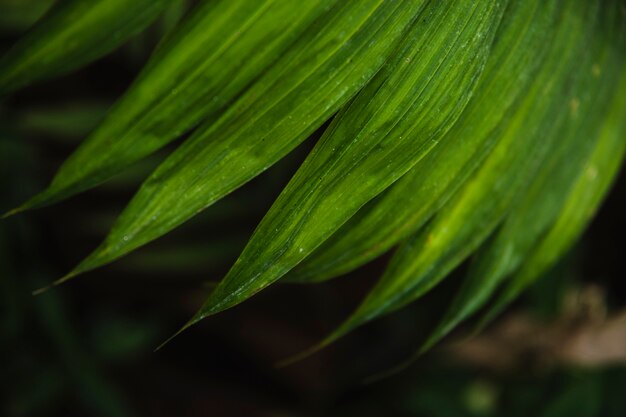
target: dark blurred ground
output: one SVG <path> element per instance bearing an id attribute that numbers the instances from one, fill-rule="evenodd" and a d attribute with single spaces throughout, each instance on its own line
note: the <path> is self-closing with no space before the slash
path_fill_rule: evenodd
<path id="1" fill-rule="evenodd" d="M 34 298 L 29 293 L 65 273 L 98 244 L 145 174 L 168 150 L 102 187 L 63 203 L 0 222 L 1 343 L 0 416 L 348 416 L 626 416 L 626 366 L 611 363 L 612 355 L 626 350 L 624 323 L 618 316 L 626 304 L 623 257 L 626 252 L 626 176 L 624 172 L 582 241 L 565 260 L 481 336 L 459 344 L 454 336 L 446 345 L 431 352 L 406 371 L 374 384 L 362 385 L 363 377 L 389 369 L 411 355 L 449 299 L 463 274 L 457 273 L 421 302 L 359 330 L 312 358 L 281 370 L 272 363 L 312 345 L 348 315 L 385 266 L 385 258 L 331 283 L 313 286 L 275 285 L 238 307 L 200 323 L 155 354 L 152 350 L 193 314 L 214 282 L 223 276 L 259 220 L 311 146 L 312 138 L 284 161 L 176 231 L 116 263 Z M 60 163 L 102 117 L 111 104 L 131 82 L 163 29 L 161 22 L 117 52 L 76 73 L 25 90 L 0 102 L 0 210 L 8 210 L 45 186 Z M 45 0 L 32 0 L 31 18 L 21 13 L 0 19 L 3 51 L 46 4 Z M 607 360 L 586 363 L 584 354 L 570 353 L 584 335 L 595 341 L 607 325 L 613 333 L 594 353 Z"/>

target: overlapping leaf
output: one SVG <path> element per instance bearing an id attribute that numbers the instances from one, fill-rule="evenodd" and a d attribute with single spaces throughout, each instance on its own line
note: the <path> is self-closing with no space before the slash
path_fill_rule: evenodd
<path id="1" fill-rule="evenodd" d="M 378 256 L 423 225 L 466 179 L 483 160 L 499 137 L 499 126 L 503 124 L 513 111 L 516 102 L 526 89 L 545 53 L 546 40 L 554 25 L 557 12 L 558 2 L 552 1 L 544 4 L 533 2 L 513 2 L 506 11 L 503 22 L 496 36 L 496 41 L 485 71 L 473 97 L 460 119 L 447 135 L 446 139 L 385 193 L 365 207 L 301 264 L 286 279 L 297 282 L 317 282 L 332 278 L 357 267 Z"/>
<path id="2" fill-rule="evenodd" d="M 596 210 L 609 189 L 624 159 L 626 152 L 626 118 L 626 78 L 623 73 L 621 83 L 618 84 L 614 104 L 607 114 L 595 148 L 585 167 L 580 171 L 575 184 L 568 196 L 556 220 L 532 249 L 522 265 L 482 319 L 480 325 L 482 326 L 491 320 L 509 303 L 553 265 L 571 246 L 584 230 Z"/>
<path id="3" fill-rule="evenodd" d="M 0 96 L 17 89 L 38 81 L 71 71 L 104 55 L 119 46 L 129 38 L 143 29 L 155 19 L 170 0 L 70 0 L 58 2 L 0 61 Z"/>
<path id="4" fill-rule="evenodd" d="M 591 160 L 583 172 L 573 191 L 570 195 L 557 221 L 525 261 L 523 265 L 481 321 L 481 326 L 488 322 L 525 289 L 529 286 L 559 259 L 569 248 L 584 230 L 611 185 L 620 166 L 624 159 L 625 148 L 623 139 L 626 134 L 626 130 L 622 126 L 621 130 L 614 131 L 606 130 L 604 134 L 612 136 L 613 140 L 605 139 L 597 148 Z M 623 120 L 623 116 L 626 107 L 621 104 L 619 116 Z M 626 90 L 621 87 L 620 92 L 624 94 Z"/>
<path id="5" fill-rule="evenodd" d="M 195 132 L 152 173 L 120 217 L 103 244 L 61 281 L 109 262 L 168 232 L 277 162 L 339 110 L 327 131 L 262 221 L 236 263 L 186 327 L 207 316 L 236 305 L 288 273 L 293 282 L 316 282 L 334 277 L 368 262 L 405 238 L 384 275 L 354 314 L 316 348 L 326 345 L 357 326 L 395 310 L 422 296 L 482 245 L 468 277 L 445 317 L 422 349 L 429 348 L 454 327 L 486 304 L 506 278 L 510 279 L 481 323 L 487 322 L 567 250 L 599 205 L 626 153 L 626 82 L 624 50 L 626 43 L 626 12 L 618 0 L 477 1 L 469 2 L 414 0 L 313 1 L 271 0 L 205 0 L 168 34 L 136 81 L 103 122 L 60 169 L 49 188 L 15 211 L 42 206 L 95 186 L 195 127 Z M 169 1 L 70 0 L 57 6 L 5 57 L 0 70 L 0 93 L 70 70 L 101 56 L 150 23 Z"/>
<path id="6" fill-rule="evenodd" d="M 523 264 L 532 252 L 544 252 L 547 248 L 536 245 L 564 214 L 563 204 L 568 199 L 578 213 L 589 213 L 594 209 L 621 158 L 624 141 L 623 129 L 617 121 L 616 113 L 623 112 L 623 91 L 614 90 L 624 72 L 623 42 L 625 38 L 624 25 L 616 2 L 604 8 L 599 31 L 606 31 L 606 37 L 597 37 L 592 47 L 593 55 L 589 61 L 581 61 L 576 69 L 583 74 L 578 93 L 569 103 L 568 120 L 559 133 L 558 145 L 545 161 L 529 187 L 516 201 L 512 210 L 498 232 L 479 255 L 473 265 L 468 277 L 445 317 L 423 348 L 428 348 L 461 321 L 483 306 L 501 281 Z M 590 169 L 602 170 L 602 174 L 597 187 L 591 185 L 588 175 Z M 503 299 L 509 301 L 521 286 L 513 283 Z M 574 222 L 570 217 L 571 230 L 578 230 L 583 223 L 580 219 Z M 548 254 L 564 246 L 550 241 L 548 248 Z M 573 232 L 565 233 L 559 232 L 562 239 Z M 611 100 L 616 93 L 618 100 Z"/>
<path id="7" fill-rule="evenodd" d="M 526 96 L 501 132 L 499 141 L 481 167 L 445 206 L 425 229 L 407 240 L 396 253 L 382 278 L 351 317 L 321 344 L 327 344 L 359 325 L 403 306 L 426 293 L 484 241 L 508 212 L 517 194 L 525 188 L 544 160 L 560 143 L 560 132 L 567 120 L 569 103 L 579 95 L 584 84 L 576 69 L 579 63 L 588 59 L 589 39 L 596 35 L 597 24 L 598 2 L 569 2 L 560 7 L 561 16 L 557 24 L 557 32 L 550 45 L 549 53 Z"/>
<path id="8" fill-rule="evenodd" d="M 162 43 L 136 81 L 114 107 L 105 120 L 69 158 L 59 170 L 48 188 L 21 206 L 17 211 L 44 206 L 92 187 L 110 178 L 138 160 L 154 152 L 208 118 L 210 122 L 289 48 L 292 54 L 305 47 L 320 53 L 333 47 L 332 42 L 342 42 L 341 38 L 315 38 L 317 34 L 334 13 L 345 15 L 351 9 L 356 14 L 357 5 L 338 5 L 338 0 L 314 0 L 303 2 L 287 0 L 203 0 L 192 12 Z M 336 27 L 349 30 L 348 21 Z M 361 6 L 372 8 L 370 1 Z M 118 2 L 126 5 L 134 2 Z M 310 60 L 316 56 L 310 52 Z"/>
<path id="9" fill-rule="evenodd" d="M 420 18 L 390 62 L 377 76 L 334 121 L 262 221 L 232 269 L 211 295 L 189 325 L 207 316 L 236 305 L 272 283 L 291 269 L 334 232 L 364 204 L 382 191 L 408 170 L 435 145 L 455 121 L 469 99 L 482 69 L 501 15 L 500 4 L 490 1 L 470 2 L 430 2 L 425 11 L 426 19 Z"/>
<path id="10" fill-rule="evenodd" d="M 164 234 L 265 170 L 304 140 L 368 82 L 381 67 L 424 4 L 419 0 L 395 1 L 369 0 L 358 2 L 341 2 L 326 19 L 321 19 L 244 94 L 214 123 L 207 123 L 165 160 L 146 181 L 117 221 L 105 242 L 66 278 L 111 261 Z"/>

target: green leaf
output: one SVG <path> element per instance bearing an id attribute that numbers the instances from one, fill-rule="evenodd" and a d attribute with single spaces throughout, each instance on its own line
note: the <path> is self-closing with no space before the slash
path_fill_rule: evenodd
<path id="1" fill-rule="evenodd" d="M 565 254 L 582 233 L 595 213 L 614 180 L 624 159 L 626 152 L 626 118 L 626 74 L 623 70 L 624 60 L 621 64 L 621 81 L 612 85 L 616 94 L 612 106 L 604 115 L 605 120 L 598 135 L 597 143 L 586 165 L 580 170 L 575 183 L 554 222 L 539 241 L 537 241 L 521 266 L 481 320 L 479 326 L 482 327 L 492 319 L 524 290 L 543 274 L 561 257 Z M 622 54 L 623 48 L 616 52 Z"/>
<path id="2" fill-rule="evenodd" d="M 314 0 L 303 2 L 288 0 L 205 0 L 199 4 L 177 29 L 168 35 L 154 53 L 146 67 L 126 93 L 116 104 L 103 122 L 62 165 L 48 188 L 28 201 L 13 212 L 45 206 L 102 183 L 137 161 L 149 155 L 186 132 L 205 119 L 210 126 L 225 108 L 271 65 L 289 49 L 292 56 L 305 46 L 317 51 L 321 48 L 334 46 L 309 42 L 339 8 L 350 9 L 354 6 L 334 6 L 338 0 Z M 325 37 L 326 42 L 341 41 Z M 285 65 L 281 59 L 277 68 Z M 248 100 L 253 100 L 253 94 L 248 95 Z M 264 92 L 257 88 L 257 94 Z"/>
<path id="3" fill-rule="evenodd" d="M 399 248 L 381 279 L 354 313 L 319 346 L 324 346 L 358 326 L 380 316 L 396 310 L 426 293 L 483 242 L 507 214 L 515 197 L 525 186 L 560 140 L 559 133 L 566 121 L 571 100 L 579 94 L 580 81 L 577 66 L 587 55 L 589 40 L 597 31 L 598 2 L 566 2 L 560 9 L 561 14 L 555 37 L 547 36 L 544 42 L 550 42 L 550 51 L 525 98 L 500 134 L 499 142 L 480 168 L 443 208 L 424 230 L 410 238 Z"/>
<path id="4" fill-rule="evenodd" d="M 423 348 L 428 349 L 458 324 L 484 305 L 502 280 L 518 268 L 536 248 L 544 236 L 564 214 L 563 205 L 569 198 L 578 213 L 591 211 L 584 203 L 592 204 L 586 193 L 593 195 L 594 209 L 603 193 L 607 184 L 600 180 L 600 188 L 588 180 L 590 169 L 607 170 L 601 177 L 605 181 L 613 177 L 623 152 L 623 127 L 618 126 L 616 115 L 623 111 L 623 91 L 617 90 L 617 103 L 611 105 L 624 68 L 623 50 L 618 47 L 620 40 L 625 39 L 624 24 L 620 25 L 618 3 L 613 3 L 614 8 L 604 7 L 601 27 L 606 29 L 607 37 L 598 37 L 592 49 L 594 56 L 587 62 L 579 62 L 577 68 L 583 75 L 579 93 L 569 104 L 569 119 L 561 131 L 558 145 L 543 164 L 528 190 L 514 203 L 514 208 L 498 232 L 477 257 L 467 278 L 448 311 Z M 568 222 L 568 228 L 579 228 L 584 222 L 570 218 Z M 550 242 L 549 251 L 562 247 L 562 243 Z M 560 240 L 572 232 L 559 231 Z"/>
<path id="5" fill-rule="evenodd" d="M 483 69 L 502 10 L 499 4 L 490 0 L 471 2 L 430 2 L 389 63 L 333 122 L 262 221 L 235 264 L 187 326 L 207 316 L 236 305 L 277 280 L 308 255 L 365 204 L 406 172 L 445 135 L 465 106 Z"/>
<path id="6" fill-rule="evenodd" d="M 492 53 L 473 97 L 459 120 L 439 146 L 427 155 L 388 191 L 362 209 L 308 258 L 294 269 L 285 279 L 294 282 L 320 282 L 345 273 L 375 258 L 418 229 L 435 213 L 466 180 L 492 149 L 498 138 L 498 128 L 514 111 L 514 106 L 529 84 L 546 52 L 546 35 L 554 25 L 557 13 L 556 2 L 545 4 L 534 2 L 512 2 L 498 31 Z"/>
<path id="7" fill-rule="evenodd" d="M 116 222 L 103 244 L 59 282 L 115 260 L 177 227 L 280 160 L 336 114 L 327 130 L 261 222 L 239 258 L 184 329 L 204 318 L 240 303 L 283 277 L 298 282 L 317 282 L 348 272 L 401 243 L 382 278 L 353 314 L 314 350 L 324 346 L 356 327 L 402 307 L 427 293 L 470 255 L 476 254 L 470 273 L 439 326 L 420 350 L 420 354 L 488 302 L 500 286 L 504 287 L 480 325 L 487 322 L 558 259 L 580 233 L 606 193 L 626 153 L 626 56 L 626 12 L 620 0 L 473 1 L 397 0 L 309 0 L 202 0 L 185 16 L 187 0 L 123 3 L 119 0 L 69 0 L 58 4 L 4 59 L 0 72 L 0 93 L 71 70 L 107 52 L 150 23 L 167 6 L 162 41 L 135 82 L 60 169 L 48 188 L 12 212 L 43 206 L 103 183 L 187 132 L 191 135 L 151 173 Z M 25 119 L 56 130 L 92 130 L 98 111 L 35 111 Z M 217 248 L 199 246 L 187 261 L 204 262 L 203 251 L 230 252 L 222 237 Z M 165 262 L 176 253 L 165 248 L 158 255 Z"/>
<path id="8" fill-rule="evenodd" d="M 321 19 L 267 72 L 214 123 L 207 123 L 166 159 L 146 181 L 117 221 L 105 242 L 73 271 L 70 276 L 105 264 L 166 233 L 265 170 L 304 140 L 366 84 L 381 67 L 421 8 L 424 2 L 413 0 L 391 2 L 383 0 L 369 0 L 357 2 L 343 2 L 330 12 L 329 19 Z"/>
<path id="9" fill-rule="evenodd" d="M 170 0 L 69 0 L 57 2 L 53 7 L 0 61 L 0 96 L 38 81 L 50 78 L 76 69 L 110 52 L 147 26 L 157 17 Z"/>

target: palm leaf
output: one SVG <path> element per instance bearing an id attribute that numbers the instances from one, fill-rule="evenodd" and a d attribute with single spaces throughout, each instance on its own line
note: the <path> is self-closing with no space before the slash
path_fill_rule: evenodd
<path id="1" fill-rule="evenodd" d="M 537 239 L 534 246 L 519 269 L 514 275 L 481 320 L 480 327 L 484 326 L 508 304 L 547 270 L 566 252 L 585 229 L 611 185 L 626 154 L 626 121 L 623 116 L 626 112 L 626 74 L 622 71 L 621 82 L 609 85 L 613 87 L 618 86 L 615 90 L 615 98 L 611 107 L 604 115 L 604 122 L 598 135 L 597 143 L 585 166 L 580 169 L 575 183 L 564 202 L 560 211 L 541 239 Z"/>
<path id="2" fill-rule="evenodd" d="M 348 2 L 333 10 L 333 19 L 321 21 L 286 54 L 214 123 L 206 123 L 159 166 L 145 182 L 118 220 L 104 243 L 63 280 L 109 262 L 166 233 L 265 170 L 304 140 L 358 91 L 380 68 L 402 34 L 421 8 L 422 1 L 389 2 L 372 0 L 365 2 Z M 373 39 L 381 35 L 386 40 L 372 45 Z"/>
<path id="3" fill-rule="evenodd" d="M 457 324 L 484 305 L 501 281 L 521 266 L 523 270 L 535 269 L 533 257 L 538 245 L 555 225 L 572 215 L 565 214 L 570 210 L 588 215 L 596 208 L 599 198 L 605 191 L 610 180 L 614 175 L 623 153 L 623 128 L 617 120 L 616 115 L 623 114 L 623 93 L 615 89 L 623 75 L 623 57 L 619 47 L 619 41 L 625 39 L 624 24 L 620 29 L 616 11 L 606 7 L 601 23 L 615 42 L 609 42 L 599 37 L 592 49 L 595 53 L 590 62 L 580 62 L 579 69 L 584 75 L 579 93 L 569 104 L 569 120 L 560 132 L 561 139 L 557 147 L 548 157 L 526 192 L 517 199 L 512 210 L 498 232 L 477 257 L 467 279 L 446 315 L 425 346 L 430 347 Z M 559 231 L 560 240 L 549 243 L 549 247 L 538 250 L 543 256 L 554 251 L 561 254 L 570 234 L 578 235 L 581 225 L 581 220 L 568 219 L 568 232 Z M 521 281 L 517 278 L 508 286 L 507 295 L 502 297 L 495 305 L 500 306 L 511 300 L 528 281 L 528 272 L 519 272 L 527 278 Z M 588 173 L 590 169 L 600 169 L 602 173 L 597 187 L 591 185 Z M 532 277 L 539 276 L 536 270 Z"/>
<path id="4" fill-rule="evenodd" d="M 364 204 L 386 188 L 409 169 L 435 145 L 455 121 L 469 99 L 474 85 L 482 70 L 489 51 L 490 39 L 495 31 L 501 15 L 499 6 L 490 0 L 468 3 L 430 3 L 425 11 L 430 18 L 414 26 L 389 64 L 334 121 L 262 221 L 234 266 L 214 291 L 190 323 L 235 305 L 264 288 L 285 274 L 334 232 Z M 426 113 L 428 108 L 438 108 L 440 112 Z"/>
<path id="5" fill-rule="evenodd" d="M 0 96 L 38 81 L 69 72 L 106 54 L 119 46 L 151 23 L 167 5 L 170 0 L 138 0 L 130 2 L 123 0 L 70 0 L 57 2 L 52 8 L 0 61 Z"/>
<path id="6" fill-rule="evenodd" d="M 58 171 L 49 187 L 9 214 L 46 205 L 95 187 L 188 132 L 189 136 L 146 179 L 98 248 L 58 283 L 115 260 L 171 231 L 276 163 L 332 118 L 328 128 L 256 229 L 235 264 L 186 326 L 241 302 L 280 279 L 304 283 L 319 282 L 347 273 L 399 244 L 386 271 L 355 312 L 316 348 L 322 347 L 356 327 L 402 307 L 426 294 L 463 261 L 476 254 L 468 276 L 440 323 L 421 350 L 427 349 L 494 298 L 480 324 L 486 323 L 560 257 L 582 231 L 609 188 L 626 153 L 626 80 L 623 51 L 626 43 L 626 12 L 618 0 L 477 1 L 379 0 L 348 1 L 230 0 L 201 1 L 179 22 L 183 9 L 169 1 L 72 0 L 60 3 L 14 46 L 0 65 L 0 92 L 5 93 L 72 70 L 113 50 L 154 20 L 165 7 L 174 5 L 165 36 L 134 83 Z"/>
<path id="7" fill-rule="evenodd" d="M 427 155 L 386 193 L 365 207 L 290 274 L 285 278 L 294 282 L 317 282 L 326 280 L 351 270 L 378 256 L 424 225 L 464 182 L 489 153 L 497 141 L 500 128 L 514 111 L 516 103 L 526 90 L 545 54 L 551 29 L 554 25 L 558 3 L 553 1 L 545 5 L 533 2 L 513 2 L 505 15 L 496 37 L 496 42 L 483 75 L 467 108 L 439 146 Z"/>
<path id="8" fill-rule="evenodd" d="M 323 344 L 326 344 L 367 321 L 396 310 L 426 293 L 481 244 L 499 224 L 510 209 L 517 194 L 527 188 L 530 178 L 534 177 L 546 159 L 563 143 L 559 134 L 568 121 L 569 103 L 584 91 L 586 78 L 574 69 L 582 62 L 590 62 L 590 39 L 599 35 L 597 28 L 600 4 L 592 2 L 572 2 L 561 7 L 557 32 L 550 45 L 551 50 L 529 89 L 528 93 L 502 131 L 499 141 L 480 168 L 443 208 L 426 228 L 408 239 L 398 250 L 381 279 L 358 308 Z"/>
<path id="9" fill-rule="evenodd" d="M 205 0 L 171 33 L 157 49 L 144 70 L 126 93 L 114 106 L 105 120 L 63 164 L 48 188 L 25 203 L 13 212 L 45 206 L 100 184 L 135 162 L 151 154 L 206 119 L 209 126 L 213 123 L 218 113 L 226 107 L 288 49 L 295 53 L 301 48 L 330 48 L 319 41 L 333 41 L 333 39 L 322 39 L 307 43 L 323 26 L 323 22 L 342 8 L 344 14 L 357 6 L 340 6 L 336 0 L 313 0 L 302 4 L 288 0 L 225 0 L 209 1 Z M 291 46 L 297 38 L 301 43 Z M 366 6 L 373 8 L 371 0 Z"/>

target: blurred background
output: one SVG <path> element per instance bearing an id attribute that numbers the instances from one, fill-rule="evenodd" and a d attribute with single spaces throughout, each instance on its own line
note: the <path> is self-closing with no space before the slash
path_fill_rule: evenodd
<path id="1" fill-rule="evenodd" d="M 470 339 L 464 327 L 404 371 L 372 383 L 363 383 L 368 377 L 389 370 L 411 356 L 437 320 L 463 277 L 463 266 L 422 301 L 360 329 L 311 358 L 283 369 L 273 364 L 316 343 L 350 313 L 383 270 L 385 257 L 344 277 L 319 286 L 275 285 L 245 303 L 195 326 L 158 352 L 152 351 L 194 313 L 217 280 L 225 274 L 257 224 L 318 137 L 319 132 L 279 164 L 172 233 L 113 264 L 33 298 L 31 291 L 63 275 L 99 244 L 116 217 L 147 174 L 171 147 L 103 186 L 60 204 L 0 221 L 0 396 L 1 416 L 424 416 L 428 417 L 485 416 L 626 416 L 626 293 L 625 289 L 626 175 L 624 170 L 591 227 L 570 254 L 486 331 Z M 0 209 L 5 212 L 47 185 L 59 164 L 102 118 L 113 102 L 125 91 L 149 56 L 151 49 L 185 12 L 189 2 L 178 1 L 148 30 L 111 55 L 71 75 L 31 87 L 0 101 Z M 50 5 L 52 0 L 0 0 L 0 53 L 6 50 Z"/>

